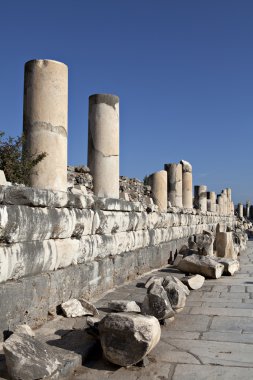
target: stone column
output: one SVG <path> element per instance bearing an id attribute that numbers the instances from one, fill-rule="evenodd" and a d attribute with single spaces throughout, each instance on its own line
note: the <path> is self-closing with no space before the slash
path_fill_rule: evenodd
<path id="1" fill-rule="evenodd" d="M 229 215 L 232 215 L 232 192 L 231 188 L 227 188 L 228 204 L 228 211 Z"/>
<path id="2" fill-rule="evenodd" d="M 253 219 L 253 207 L 251 204 L 250 209 L 250 219 Z"/>
<path id="3" fill-rule="evenodd" d="M 119 99 L 117 96 L 109 94 L 96 94 L 89 97 L 89 116 L 88 139 L 88 165 L 93 176 L 94 194 L 100 197 L 113 198 L 119 198 Z"/>
<path id="4" fill-rule="evenodd" d="M 208 211 L 207 210 L 207 186 L 203 185 L 199 185 L 201 186 L 195 186 L 194 189 L 194 201 L 195 207 L 199 209 L 204 212 Z"/>
<path id="5" fill-rule="evenodd" d="M 216 193 L 214 192 L 207 192 L 207 210 L 212 212 L 216 212 Z M 211 202 L 208 202 L 209 201 Z"/>
<path id="6" fill-rule="evenodd" d="M 219 207 L 218 206 L 219 210 L 219 215 L 224 215 L 224 201 L 222 195 L 223 194 L 218 194 L 217 197 L 217 203 Z"/>
<path id="7" fill-rule="evenodd" d="M 68 67 L 64 64 L 60 62 L 49 60 L 33 60 L 26 63 L 25 68 L 24 91 L 24 104 L 23 125 L 24 139 L 25 137 L 24 149 L 29 157 L 33 157 L 40 153 L 46 152 L 46 157 L 33 168 L 30 175 L 30 186 L 37 188 L 66 191 L 67 189 L 67 129 L 68 107 Z"/>
<path id="8" fill-rule="evenodd" d="M 164 168 L 167 172 L 167 185 L 168 197 L 168 201 L 172 203 L 170 204 L 175 207 L 182 207 L 182 166 L 183 165 L 174 163 L 164 164 Z"/>
<path id="9" fill-rule="evenodd" d="M 250 218 L 250 203 L 248 200 L 246 203 L 246 218 Z"/>
<path id="10" fill-rule="evenodd" d="M 192 167 L 190 163 L 186 161 L 182 160 L 180 162 L 182 165 L 182 199 L 183 207 L 189 209 L 193 208 L 193 200 L 192 181 Z"/>
<path id="11" fill-rule="evenodd" d="M 154 173 L 149 176 L 148 183 L 150 184 L 152 192 L 152 195 L 154 202 L 158 207 L 160 212 L 167 212 L 167 171 L 163 170 Z"/>
<path id="12" fill-rule="evenodd" d="M 239 203 L 238 206 L 238 216 L 242 218 L 243 218 L 243 204 Z"/>
<path id="13" fill-rule="evenodd" d="M 223 189 L 221 193 L 221 194 L 223 201 L 223 214 L 226 215 L 228 214 L 227 209 L 228 211 L 228 204 L 227 189 Z"/>

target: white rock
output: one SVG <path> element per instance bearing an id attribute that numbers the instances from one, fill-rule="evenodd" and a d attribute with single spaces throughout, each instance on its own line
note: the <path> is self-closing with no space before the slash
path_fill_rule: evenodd
<path id="1" fill-rule="evenodd" d="M 113 300 L 109 302 L 108 303 L 108 308 L 114 311 L 123 312 L 135 312 L 140 313 L 141 311 L 140 307 L 139 307 L 135 301 L 119 300 Z"/>

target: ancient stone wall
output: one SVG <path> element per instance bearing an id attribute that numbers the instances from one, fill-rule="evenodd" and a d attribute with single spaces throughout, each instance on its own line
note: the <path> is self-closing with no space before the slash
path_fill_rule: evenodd
<path id="1" fill-rule="evenodd" d="M 113 287 L 149 271 L 167 264 L 188 240 L 190 236 L 207 231 L 215 231 L 218 223 L 223 224 L 225 228 L 234 226 L 235 220 L 233 216 L 221 216 L 215 213 L 184 209 L 168 209 L 168 212 L 161 213 L 147 209 L 139 202 L 129 202 L 121 199 L 99 198 L 91 194 L 85 195 L 63 192 L 11 186 L 2 186 L 0 190 L 0 301 L 1 314 L 0 329 L 8 329 L 22 321 L 26 321 L 33 325 L 39 324 L 46 319 L 49 311 L 55 311 L 58 305 L 72 297 L 79 297 L 83 295 L 87 298 L 94 297 Z"/>

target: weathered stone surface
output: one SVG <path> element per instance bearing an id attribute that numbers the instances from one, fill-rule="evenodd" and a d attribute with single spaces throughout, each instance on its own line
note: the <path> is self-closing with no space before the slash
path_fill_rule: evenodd
<path id="1" fill-rule="evenodd" d="M 224 270 L 223 274 L 229 275 L 233 276 L 235 272 L 239 271 L 240 267 L 240 264 L 238 260 L 231 259 L 227 258 L 217 258 L 217 261 L 223 265 L 224 265 Z"/>
<path id="2" fill-rule="evenodd" d="M 158 206 L 158 210 L 161 212 L 167 212 L 167 171 L 163 170 L 162 171 L 156 172 L 149 176 L 148 181 L 151 187 L 152 191 L 152 196 L 154 203 Z"/>
<path id="3" fill-rule="evenodd" d="M 3 345 L 8 372 L 12 380 L 36 380 L 51 376 L 54 376 L 54 379 L 61 378 L 71 373 L 74 368 L 81 364 L 81 356 L 78 355 L 71 352 L 67 353 L 64 351 L 57 348 L 54 348 L 28 335 L 22 334 L 13 334 L 7 339 Z"/>
<path id="4" fill-rule="evenodd" d="M 109 302 L 108 303 L 108 308 L 114 311 L 123 312 L 135 312 L 140 313 L 141 311 L 140 307 L 139 307 L 135 301 L 117 300 L 113 300 Z"/>
<path id="5" fill-rule="evenodd" d="M 25 324 L 20 324 L 16 326 L 14 332 L 16 334 L 21 334 L 28 335 L 34 337 L 35 335 L 34 331 L 33 331 L 29 325 Z"/>
<path id="6" fill-rule="evenodd" d="M 192 181 L 192 167 L 190 163 L 184 160 L 181 160 L 180 162 L 182 166 L 182 199 L 183 207 L 190 209 L 193 207 L 193 200 Z"/>
<path id="7" fill-rule="evenodd" d="M 186 276 L 182 278 L 181 279 L 182 283 L 188 286 L 189 289 L 195 290 L 199 289 L 203 286 L 205 279 L 205 277 L 197 274 L 197 275 L 190 276 Z"/>
<path id="8" fill-rule="evenodd" d="M 86 312 L 87 313 L 86 315 L 91 315 L 95 317 L 98 317 L 99 315 L 99 313 L 96 307 L 90 302 L 83 298 L 79 298 L 79 301 Z"/>
<path id="9" fill-rule="evenodd" d="M 172 275 L 169 275 L 165 276 L 162 284 L 164 288 L 169 284 L 172 282 L 173 283 L 179 286 L 185 294 L 187 297 L 190 293 L 190 292 L 187 286 L 184 285 L 181 280 L 180 280 L 176 277 Z"/>
<path id="10" fill-rule="evenodd" d="M 216 253 L 218 257 L 223 257 L 227 258 L 236 259 L 237 255 L 234 251 L 233 240 L 233 233 L 231 232 L 217 232 L 216 235 L 215 245 L 216 249 Z"/>
<path id="11" fill-rule="evenodd" d="M 144 299 L 141 309 L 142 314 L 155 316 L 158 320 L 161 320 L 174 316 L 174 312 L 170 303 L 169 299 L 165 290 L 162 286 L 154 283 L 148 288 L 147 293 L 147 294 Z"/>
<path id="12" fill-rule="evenodd" d="M 93 310 L 92 311 L 90 307 L 88 307 L 84 304 L 85 306 L 82 305 L 82 302 L 76 299 L 71 299 L 61 304 L 61 308 L 65 316 L 68 318 L 78 317 L 86 315 L 94 315 Z"/>
<path id="13" fill-rule="evenodd" d="M 164 165 L 164 168 L 167 172 L 167 179 L 168 181 L 167 186 L 168 196 L 168 200 L 174 208 L 175 207 L 182 207 L 182 166 L 179 162 L 179 164 L 175 163 L 169 163 Z"/>
<path id="14" fill-rule="evenodd" d="M 184 308 L 186 300 L 186 296 L 185 292 L 182 287 L 171 281 L 168 284 L 164 285 L 163 286 L 166 292 L 171 305 L 174 310 L 180 309 Z"/>
<path id="15" fill-rule="evenodd" d="M 203 233 L 198 235 L 194 236 L 194 240 L 196 244 L 197 248 L 199 254 L 212 256 L 213 255 L 213 251 L 214 235 L 211 233 L 207 231 L 203 231 Z"/>
<path id="16" fill-rule="evenodd" d="M 184 256 L 183 255 L 179 253 L 179 255 L 178 253 L 173 263 L 173 264 L 176 268 L 177 266 L 181 260 L 182 260 Z"/>
<path id="17" fill-rule="evenodd" d="M 103 318 L 99 325 L 99 329 L 102 347 L 105 357 L 112 363 L 122 366 L 129 366 L 137 363 L 142 359 L 156 346 L 160 339 L 161 331 L 159 323 L 155 317 L 149 316 L 144 316 L 139 314 L 123 313 L 112 313 Z"/>
<path id="18" fill-rule="evenodd" d="M 157 285 L 162 285 L 163 281 L 163 277 L 152 276 L 146 281 L 145 285 L 146 286 L 144 287 L 148 289 L 153 283 L 159 284 Z"/>
<path id="19" fill-rule="evenodd" d="M 218 263 L 210 257 L 208 256 L 202 256 L 195 254 L 183 258 L 178 265 L 178 269 L 185 273 L 200 274 L 204 276 L 204 277 L 213 278 L 220 278 L 224 270 L 224 266 L 222 264 Z"/>

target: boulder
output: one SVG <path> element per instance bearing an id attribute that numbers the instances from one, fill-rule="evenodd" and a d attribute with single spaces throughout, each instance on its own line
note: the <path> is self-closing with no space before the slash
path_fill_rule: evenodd
<path id="1" fill-rule="evenodd" d="M 181 286 L 180 286 L 176 283 L 172 281 L 170 281 L 170 282 L 163 286 L 166 292 L 171 305 L 174 310 L 180 309 L 184 308 L 186 300 L 186 296 L 185 292 Z"/>
<path id="2" fill-rule="evenodd" d="M 221 264 L 213 259 L 212 257 L 194 254 L 189 256 L 188 256 L 181 260 L 178 266 L 178 269 L 185 273 L 200 274 L 208 278 L 213 278 L 215 279 L 220 278 L 224 270 L 224 265 Z"/>
<path id="3" fill-rule="evenodd" d="M 183 254 L 179 254 L 181 253 L 177 254 L 177 255 L 173 263 L 173 267 L 174 265 L 176 268 L 179 263 L 183 258 L 184 257 Z M 187 251 L 188 253 L 188 248 Z"/>
<path id="4" fill-rule="evenodd" d="M 153 283 L 148 289 L 147 294 L 144 299 L 141 309 L 142 314 L 147 315 L 155 316 L 158 320 L 162 320 L 174 316 L 174 312 L 172 308 L 166 292 L 164 288 L 161 285 Z"/>
<path id="5" fill-rule="evenodd" d="M 161 285 L 162 285 L 163 279 L 163 277 L 153 276 L 152 276 L 146 281 L 145 285 L 145 288 L 150 288 L 148 287 L 154 283 Z"/>
<path id="6" fill-rule="evenodd" d="M 233 233 L 231 232 L 217 232 L 216 235 L 215 245 L 216 251 L 217 256 L 227 258 L 236 259 L 237 257 L 236 253 L 234 249 L 233 238 Z"/>
<path id="7" fill-rule="evenodd" d="M 3 346 L 6 362 L 7 369 L 11 379 L 16 380 L 36 380 L 50 377 L 52 375 L 59 379 L 72 372 L 74 368 L 81 364 L 81 356 L 58 348 L 52 347 L 26 334 L 18 334 L 14 333 L 4 342 Z"/>
<path id="8" fill-rule="evenodd" d="M 83 299 L 78 300 L 76 299 L 71 299 L 61 304 L 61 308 L 63 312 L 63 313 L 67 318 L 71 318 L 83 316 L 88 315 L 97 316 L 98 312 L 96 308 L 91 304 Z"/>
<path id="9" fill-rule="evenodd" d="M 239 271 L 240 267 L 239 261 L 237 260 L 230 259 L 226 258 L 217 258 L 217 261 L 223 265 L 224 265 L 224 270 L 223 274 L 228 275 L 234 275 L 235 272 Z"/>
<path id="10" fill-rule="evenodd" d="M 139 307 L 135 301 L 119 300 L 113 300 L 109 302 L 108 303 L 108 308 L 114 311 L 121 312 L 135 312 L 140 313 L 141 311 L 140 307 Z"/>
<path id="11" fill-rule="evenodd" d="M 189 289 L 194 290 L 200 289 L 203 285 L 205 280 L 205 277 L 201 275 L 197 274 L 195 275 L 190 276 L 186 276 L 182 278 L 181 279 L 182 283 L 186 285 Z"/>
<path id="12" fill-rule="evenodd" d="M 122 366 L 129 366 L 137 363 L 143 359 L 157 344 L 160 340 L 161 330 L 158 320 L 152 316 L 144 316 L 140 314 L 130 313 L 111 313 L 104 317 L 99 324 L 99 329 L 102 349 L 106 359 L 115 364 Z"/>
<path id="13" fill-rule="evenodd" d="M 180 280 L 176 277 L 171 275 L 167 275 L 169 276 L 164 277 L 164 280 L 162 284 L 165 288 L 168 283 L 172 282 L 178 285 L 184 292 L 187 296 L 191 293 L 190 292 L 187 286 L 184 285 L 181 280 Z"/>

